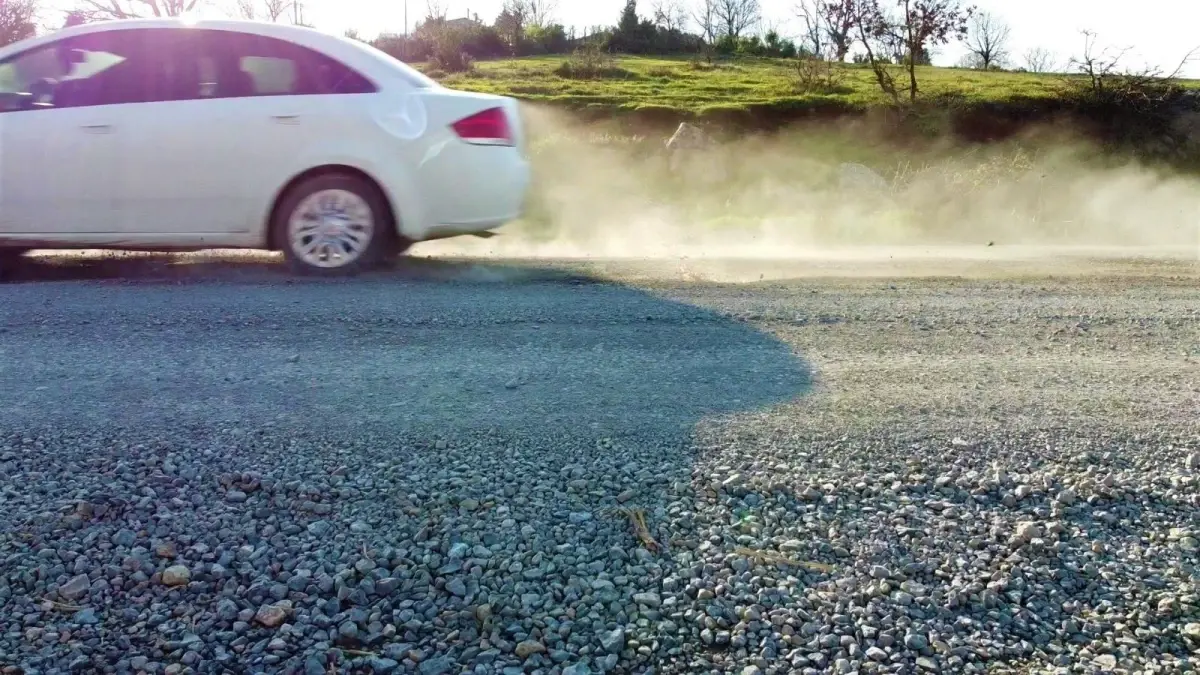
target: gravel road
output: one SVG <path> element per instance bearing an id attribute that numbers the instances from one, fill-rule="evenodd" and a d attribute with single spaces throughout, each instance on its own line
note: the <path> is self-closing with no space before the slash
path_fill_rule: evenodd
<path id="1" fill-rule="evenodd" d="M 769 673 L 1196 672 L 1200 633 L 1200 268 L 1194 259 L 767 262 L 417 261 L 402 271 L 338 282 L 293 280 L 269 264 L 131 257 L 36 261 L 0 292 L 0 673 L 528 673 Z"/>

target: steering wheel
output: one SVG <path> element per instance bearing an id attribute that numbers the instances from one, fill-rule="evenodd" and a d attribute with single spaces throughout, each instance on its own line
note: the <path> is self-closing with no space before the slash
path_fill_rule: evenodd
<path id="1" fill-rule="evenodd" d="M 30 93 L 33 99 L 33 104 L 48 104 L 53 102 L 54 93 L 56 88 L 56 82 L 49 78 L 41 78 L 30 85 Z"/>

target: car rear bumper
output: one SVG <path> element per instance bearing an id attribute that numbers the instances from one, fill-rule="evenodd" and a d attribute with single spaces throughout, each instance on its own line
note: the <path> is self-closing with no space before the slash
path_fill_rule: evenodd
<path id="1" fill-rule="evenodd" d="M 425 203 L 425 222 L 418 225 L 410 222 L 403 224 L 405 237 L 420 241 L 489 231 L 521 217 L 524 212 L 531 180 L 531 166 L 516 147 L 473 146 L 453 140 L 421 166 L 418 179 L 422 199 Z"/>
<path id="2" fill-rule="evenodd" d="M 441 223 L 435 224 L 426 229 L 424 235 L 419 241 L 430 241 L 455 237 L 485 234 L 521 217 L 521 211 L 507 216 L 498 217 L 469 223 Z"/>

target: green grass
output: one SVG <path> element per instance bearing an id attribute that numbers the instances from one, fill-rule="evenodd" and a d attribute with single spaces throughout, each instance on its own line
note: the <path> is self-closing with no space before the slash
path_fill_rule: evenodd
<path id="1" fill-rule="evenodd" d="M 687 59 L 618 57 L 611 72 L 601 79 L 583 80 L 565 78 L 554 73 L 567 57 L 533 57 L 520 59 L 478 62 L 473 72 L 440 76 L 446 86 L 514 96 L 521 99 L 578 108 L 645 110 L 701 115 L 722 112 L 832 108 L 861 109 L 887 103 L 869 67 L 849 64 L 836 65 L 840 82 L 833 94 L 805 93 L 799 89 L 795 62 L 770 59 L 740 59 L 709 65 Z M 918 78 L 922 98 L 977 103 L 997 103 L 1053 100 L 1062 97 L 1065 80 L 1063 75 L 975 71 L 949 68 L 919 67 Z M 901 86 L 907 82 L 898 66 L 894 75 Z"/>

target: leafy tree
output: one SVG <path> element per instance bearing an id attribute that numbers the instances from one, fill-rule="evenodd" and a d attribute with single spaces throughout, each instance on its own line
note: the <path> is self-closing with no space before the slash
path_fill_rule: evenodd
<path id="1" fill-rule="evenodd" d="M 964 7 L 960 0 L 891 0 L 893 7 L 881 4 L 881 0 L 857 0 L 857 17 L 858 31 L 881 88 L 895 98 L 897 93 L 891 74 L 879 66 L 883 63 L 878 56 L 880 52 L 892 51 L 896 60 L 904 64 L 908 77 L 908 94 L 910 101 L 915 101 L 919 90 L 915 66 L 929 63 L 931 47 L 946 44 L 953 39 L 966 37 L 968 21 L 975 11 L 973 7 Z"/>
<path id="2" fill-rule="evenodd" d="M 560 24 L 553 24 L 549 25 L 532 25 L 526 31 L 525 36 L 528 47 L 536 53 L 545 54 L 561 54 L 570 51 L 570 44 L 565 27 Z"/>
<path id="3" fill-rule="evenodd" d="M 0 46 L 20 41 L 34 36 L 36 32 L 35 16 L 37 8 L 33 0 L 0 0 Z"/>
<path id="4" fill-rule="evenodd" d="M 64 22 L 64 28 L 80 25 L 88 23 L 90 19 L 90 15 L 86 12 L 78 10 L 72 10 L 67 13 Z"/>
<path id="5" fill-rule="evenodd" d="M 946 44 L 953 39 L 961 39 L 966 37 L 968 22 L 975 11 L 974 7 L 963 7 L 960 0 L 900 0 L 903 33 L 907 50 L 907 66 L 910 84 L 909 88 L 910 100 L 915 100 L 918 92 L 918 85 L 915 68 L 919 64 L 929 64 L 929 47 Z"/>
<path id="6" fill-rule="evenodd" d="M 836 61 L 845 61 L 851 47 L 855 40 L 855 22 L 857 15 L 856 0 L 801 0 L 795 11 L 804 25 L 803 38 L 803 47 L 806 51 L 819 58 L 829 58 Z"/>
<path id="7" fill-rule="evenodd" d="M 621 14 L 615 30 L 617 34 L 630 36 L 636 35 L 639 29 L 641 22 L 637 12 L 637 0 L 627 0 Z"/>
<path id="8" fill-rule="evenodd" d="M 643 54 L 653 51 L 657 36 L 657 30 L 655 24 L 650 19 L 643 19 L 638 16 L 636 0 L 627 0 L 611 38 L 610 45 L 616 51 L 635 54 Z"/>
<path id="9" fill-rule="evenodd" d="M 513 55 L 518 55 L 522 52 L 522 48 L 525 38 L 526 17 L 524 5 L 519 2 L 507 1 L 494 22 L 494 28 L 508 47 L 509 53 Z"/>

